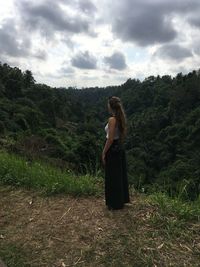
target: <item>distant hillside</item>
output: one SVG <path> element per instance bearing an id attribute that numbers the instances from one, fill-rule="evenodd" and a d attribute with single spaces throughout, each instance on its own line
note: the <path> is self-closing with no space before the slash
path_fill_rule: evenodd
<path id="1" fill-rule="evenodd" d="M 200 71 L 193 71 L 184 76 L 181 72 L 174 78 L 168 75 L 155 77 L 151 76 L 146 78 L 143 82 L 133 79 L 129 79 L 122 85 L 103 88 L 86 88 L 81 90 L 73 88 L 52 88 L 44 84 L 37 84 L 30 70 L 23 72 L 17 68 L 13 68 L 6 64 L 0 64 L 0 144 L 5 149 L 26 156 L 31 160 L 40 158 L 62 168 L 70 168 L 78 173 L 103 173 L 100 158 L 105 139 L 104 127 L 109 115 L 107 111 L 107 98 L 111 95 L 117 95 L 122 99 L 128 120 L 128 134 L 125 145 L 127 150 L 128 168 L 130 183 L 139 189 L 143 188 L 149 192 L 157 189 L 165 191 L 172 195 L 178 194 L 186 198 L 194 199 L 199 195 L 200 171 Z"/>

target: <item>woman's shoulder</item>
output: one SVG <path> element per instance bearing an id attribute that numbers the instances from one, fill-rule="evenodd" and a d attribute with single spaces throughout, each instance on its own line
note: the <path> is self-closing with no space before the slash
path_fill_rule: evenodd
<path id="1" fill-rule="evenodd" d="M 108 121 L 116 121 L 116 117 L 114 116 L 110 116 L 108 119 Z"/>
<path id="2" fill-rule="evenodd" d="M 112 117 L 109 117 L 108 121 L 109 125 L 110 123 L 114 125 L 117 125 L 117 120 L 115 116 L 110 116 Z"/>

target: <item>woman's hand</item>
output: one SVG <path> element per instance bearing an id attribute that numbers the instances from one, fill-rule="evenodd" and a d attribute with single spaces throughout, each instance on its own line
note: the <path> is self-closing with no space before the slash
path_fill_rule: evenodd
<path id="1" fill-rule="evenodd" d="M 102 162 L 105 167 L 105 153 L 103 151 L 102 156 Z"/>

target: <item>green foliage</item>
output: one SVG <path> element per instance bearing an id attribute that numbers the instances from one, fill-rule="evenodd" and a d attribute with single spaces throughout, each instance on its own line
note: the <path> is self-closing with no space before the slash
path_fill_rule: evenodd
<path id="1" fill-rule="evenodd" d="M 33 76 L 31 71 L 27 70 L 23 73 L 23 80 L 25 88 L 29 88 L 30 86 L 34 85 L 35 81 L 34 77 Z"/>
<path id="2" fill-rule="evenodd" d="M 22 97 L 24 98 L 19 98 L 14 102 L 17 104 L 23 106 L 28 106 L 30 108 L 36 108 L 36 106 L 34 102 L 30 99 L 26 97 Z"/>
<path id="3" fill-rule="evenodd" d="M 56 129 L 52 128 L 42 128 L 37 130 L 39 131 L 37 133 L 42 136 L 45 137 L 49 134 L 55 136 L 57 135 L 57 133 Z"/>
<path id="4" fill-rule="evenodd" d="M 15 79 L 10 78 L 10 79 L 7 80 L 5 84 L 6 91 L 6 95 L 9 99 L 13 99 L 19 97 L 21 97 L 22 94 L 21 89 L 22 85 L 21 82 Z"/>
<path id="5" fill-rule="evenodd" d="M 39 109 L 43 112 L 41 113 L 45 114 L 45 118 L 54 128 L 56 124 L 55 119 L 54 103 L 53 103 L 51 98 L 44 98 L 46 99 L 42 99 L 39 103 Z"/>
<path id="6" fill-rule="evenodd" d="M 0 97 L 4 97 L 5 95 L 5 87 L 0 80 Z"/>
<path id="7" fill-rule="evenodd" d="M 56 157 L 64 157 L 66 152 L 66 148 L 62 141 L 61 142 L 60 138 L 55 135 L 48 133 L 45 137 L 45 141 L 50 144 L 54 146 L 54 150 L 52 150 L 51 155 L 51 156 Z"/>
<path id="8" fill-rule="evenodd" d="M 19 112 L 23 114 L 24 114 L 24 118 L 26 119 L 27 123 L 34 133 L 38 127 L 41 123 L 43 118 L 42 115 L 42 113 L 36 109 L 26 106 L 24 106 L 20 108 Z"/>
<path id="9" fill-rule="evenodd" d="M 15 133 L 20 131 L 21 129 L 21 128 L 14 120 L 10 120 L 6 122 L 6 127 L 10 132 Z"/>
<path id="10" fill-rule="evenodd" d="M 0 135 L 4 135 L 5 131 L 5 126 L 3 122 L 1 120 L 0 123 Z"/>
<path id="11" fill-rule="evenodd" d="M 7 112 L 3 110 L 0 110 L 0 121 L 5 121 L 9 119 L 9 116 Z"/>
<path id="12" fill-rule="evenodd" d="M 14 122 L 15 120 L 16 124 L 20 126 L 22 130 L 26 130 L 29 129 L 29 126 L 23 114 L 17 114 L 15 118 L 14 117 Z"/>

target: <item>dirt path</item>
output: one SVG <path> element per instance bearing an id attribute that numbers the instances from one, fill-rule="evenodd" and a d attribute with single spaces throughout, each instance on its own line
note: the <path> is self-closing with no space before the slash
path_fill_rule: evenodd
<path id="1" fill-rule="evenodd" d="M 115 230 L 122 229 L 126 226 L 123 223 L 123 218 L 131 207 L 127 205 L 123 210 L 109 211 L 106 208 L 105 203 L 103 198 L 89 197 L 82 197 L 76 198 L 64 195 L 43 198 L 37 192 L 17 189 L 10 187 L 0 187 L 0 205 L 1 209 L 0 218 L 0 229 L 1 239 L 9 240 L 10 243 L 19 244 L 23 249 L 29 248 L 33 249 L 35 255 L 41 255 L 31 259 L 31 266 L 50 266 L 46 263 L 54 261 L 52 266 L 73 266 L 82 262 L 81 255 L 89 253 L 91 248 L 106 238 L 109 238 L 109 234 Z M 96 253 L 96 259 L 101 256 L 101 250 Z M 84 266 L 88 266 L 86 262 Z"/>
<path id="2" fill-rule="evenodd" d="M 27 266 L 36 267 L 42 267 L 91 266 L 133 266 L 138 267 L 143 266 L 196 266 L 196 259 L 192 251 L 183 248 L 180 256 L 183 263 L 189 265 L 173 265 L 177 256 L 177 251 L 173 251 L 173 246 L 164 245 L 168 251 L 161 253 L 162 249 L 157 249 L 163 242 L 164 237 L 160 236 L 157 229 L 153 229 L 148 222 L 151 213 L 155 212 L 155 207 L 150 206 L 143 200 L 141 196 L 131 196 L 132 205 L 126 205 L 123 210 L 110 211 L 106 208 L 103 196 L 99 198 L 93 197 L 83 197 L 75 198 L 70 196 L 62 195 L 50 197 L 42 197 L 37 192 L 17 189 L 8 186 L 0 187 L 0 240 L 1 256 L 2 252 L 6 263 L 10 266 L 21 267 Z M 143 240 L 150 232 L 155 238 L 149 236 L 150 243 Z M 193 260 L 192 265 L 187 261 L 191 256 Z M 13 250 L 13 254 L 7 259 L 9 252 Z M 178 242 L 182 242 L 180 238 Z"/>

